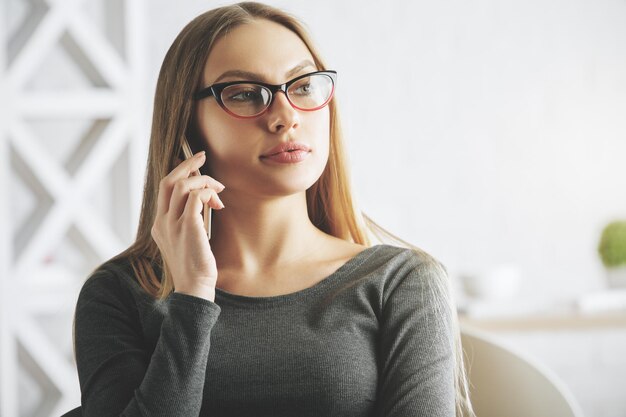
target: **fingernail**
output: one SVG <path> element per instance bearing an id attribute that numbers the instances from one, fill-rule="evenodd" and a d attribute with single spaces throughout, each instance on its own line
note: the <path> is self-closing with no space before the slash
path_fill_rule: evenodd
<path id="1" fill-rule="evenodd" d="M 196 157 L 200 158 L 205 155 L 205 151 L 202 151 L 197 154 L 196 153 Z"/>

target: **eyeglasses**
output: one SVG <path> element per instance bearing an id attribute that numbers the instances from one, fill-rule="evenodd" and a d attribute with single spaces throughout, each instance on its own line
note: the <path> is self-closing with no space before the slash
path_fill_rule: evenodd
<path id="1" fill-rule="evenodd" d="M 331 99 L 334 92 L 337 74 L 335 70 L 317 71 L 299 76 L 283 84 L 277 85 L 253 81 L 239 81 L 216 83 L 197 92 L 193 95 L 194 100 L 199 100 L 211 96 L 215 97 L 218 104 L 228 113 L 235 117 L 242 118 L 252 118 L 260 116 L 270 107 L 276 94 L 281 91 L 285 94 L 289 102 L 294 108 L 305 111 L 314 111 L 323 108 Z"/>

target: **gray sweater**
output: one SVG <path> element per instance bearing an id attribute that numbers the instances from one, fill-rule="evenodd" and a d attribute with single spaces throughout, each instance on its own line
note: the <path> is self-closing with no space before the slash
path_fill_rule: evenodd
<path id="1" fill-rule="evenodd" d="M 75 316 L 75 351 L 82 398 L 83 415 L 90 417 L 121 416 L 134 417 L 181 416 L 278 417 L 333 416 L 454 417 L 454 378 L 453 335 L 450 329 L 450 310 L 441 307 L 442 297 L 432 283 L 443 270 L 436 267 L 435 261 L 408 249 L 383 244 L 367 248 L 314 286 L 290 294 L 268 297 L 247 297 L 216 289 L 215 302 L 181 293 L 172 293 L 163 301 L 154 300 L 140 287 L 127 262 L 105 262 L 85 281 L 78 298 Z"/>

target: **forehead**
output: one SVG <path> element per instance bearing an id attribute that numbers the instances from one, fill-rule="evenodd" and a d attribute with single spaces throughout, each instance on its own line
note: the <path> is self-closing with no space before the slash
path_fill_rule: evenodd
<path id="1" fill-rule="evenodd" d="M 306 59 L 314 62 L 312 55 L 304 43 L 294 32 L 279 24 L 267 20 L 259 19 L 249 23 L 238 26 L 216 42 L 207 59 L 203 75 L 205 85 L 212 84 L 222 73 L 232 70 L 241 70 L 257 73 L 262 77 L 261 81 L 276 83 L 284 82 L 285 73 Z"/>

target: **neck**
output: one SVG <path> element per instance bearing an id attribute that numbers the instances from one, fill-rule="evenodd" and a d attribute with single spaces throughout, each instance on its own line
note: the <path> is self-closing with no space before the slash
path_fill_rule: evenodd
<path id="1" fill-rule="evenodd" d="M 308 216 L 305 192 L 284 196 L 235 196 L 224 191 L 220 195 L 226 206 L 223 210 L 213 210 L 210 245 L 219 269 L 239 272 L 248 275 L 256 275 L 260 272 L 280 269 L 283 266 L 295 265 L 300 261 L 318 252 L 321 247 L 332 238 L 314 226 Z M 238 201 L 230 206 L 228 201 Z"/>

